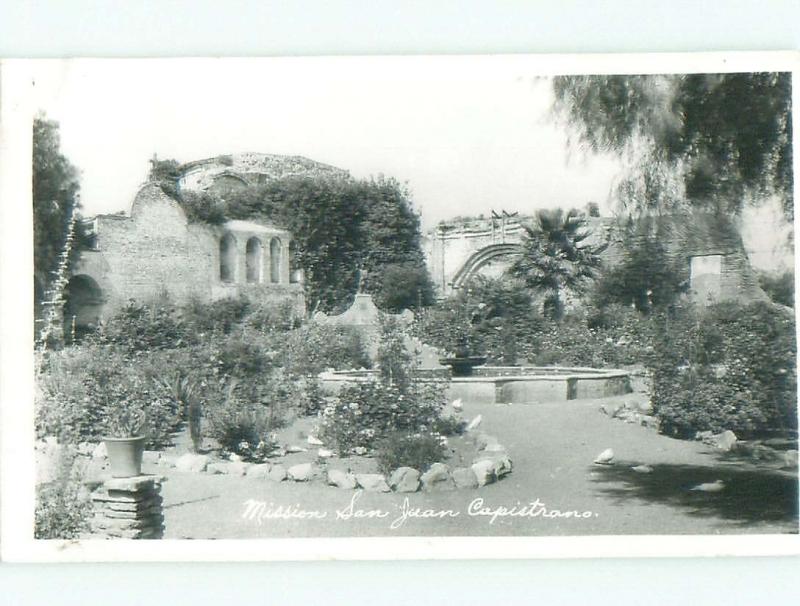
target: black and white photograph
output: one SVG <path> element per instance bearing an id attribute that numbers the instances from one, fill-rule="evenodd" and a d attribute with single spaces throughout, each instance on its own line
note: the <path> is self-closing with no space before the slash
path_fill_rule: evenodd
<path id="1" fill-rule="evenodd" d="M 18 446 L 33 493 L 22 509 L 30 524 L 3 534 L 26 540 L 26 553 L 56 558 L 145 559 L 166 544 L 187 559 L 242 539 L 281 540 L 287 551 L 247 549 L 253 559 L 376 553 L 429 557 L 430 539 L 442 540 L 448 557 L 508 557 L 551 539 L 586 538 L 592 554 L 624 544 L 665 556 L 651 537 L 684 537 L 745 553 L 748 536 L 798 550 L 798 425 L 795 296 L 793 113 L 796 56 L 768 54 L 742 60 L 699 57 L 561 61 L 531 56 L 474 56 L 27 60 L 3 64 L 4 92 L 22 91 L 13 126 L 28 137 L 15 160 L 30 171 L 30 257 L 15 308 L 31 337 L 20 352 L 21 375 L 33 377 L 19 400 L 2 402 L 6 418 L 22 413 L 29 425 Z M 581 546 L 564 542 L 556 553 L 580 556 Z M 359 553 L 358 539 L 382 539 Z M 17 505 L 5 490 L 3 507 Z"/>

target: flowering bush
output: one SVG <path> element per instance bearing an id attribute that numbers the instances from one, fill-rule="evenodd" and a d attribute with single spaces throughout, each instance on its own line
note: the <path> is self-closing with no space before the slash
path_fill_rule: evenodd
<path id="1" fill-rule="evenodd" d="M 283 365 L 287 372 L 299 376 L 316 375 L 330 368 L 338 370 L 369 368 L 371 364 L 359 333 L 349 327 L 321 325 L 314 323 L 310 323 L 297 330 L 287 333 L 281 348 Z"/>
<path id="2" fill-rule="evenodd" d="M 393 433 L 410 434 L 429 431 L 433 428 L 445 404 L 444 392 L 446 383 L 442 381 L 412 383 L 405 392 L 397 386 L 379 381 L 366 381 L 344 387 L 337 399 L 321 411 L 321 437 L 343 454 L 348 453 L 357 448 L 371 450 L 375 443 Z"/>
<path id="3" fill-rule="evenodd" d="M 740 434 L 749 434 L 769 429 L 796 429 L 797 423 L 796 350 L 794 320 L 792 315 L 767 303 L 758 302 L 748 305 L 725 303 L 701 311 L 689 307 L 679 308 L 669 315 L 662 315 L 655 325 L 659 330 L 649 364 L 653 377 L 652 402 L 663 431 L 681 437 L 692 437 L 697 431 L 730 429 Z"/>
<path id="4" fill-rule="evenodd" d="M 652 351 L 652 343 L 654 331 L 652 318 L 643 316 L 631 308 L 615 305 L 600 309 L 586 309 L 569 313 L 559 322 L 545 322 L 532 341 L 519 345 L 524 357 L 536 365 L 589 366 L 599 368 L 617 367 L 645 362 Z"/>

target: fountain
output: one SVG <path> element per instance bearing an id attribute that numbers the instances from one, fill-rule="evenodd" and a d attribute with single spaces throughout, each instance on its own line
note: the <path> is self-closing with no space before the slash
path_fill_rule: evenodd
<path id="1" fill-rule="evenodd" d="M 444 366 L 449 366 L 453 377 L 468 377 L 473 375 L 473 368 L 477 366 L 483 366 L 488 359 L 484 356 L 471 356 L 466 337 L 462 337 L 459 341 L 459 344 L 455 352 L 455 356 L 439 358 L 439 363 Z"/>

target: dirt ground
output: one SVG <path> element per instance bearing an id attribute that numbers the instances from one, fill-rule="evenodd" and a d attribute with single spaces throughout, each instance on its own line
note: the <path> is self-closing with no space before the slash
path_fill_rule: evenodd
<path id="1" fill-rule="evenodd" d="M 798 474 L 723 453 L 701 443 L 671 439 L 647 428 L 621 422 L 598 412 L 602 399 L 531 405 L 465 405 L 464 418 L 482 415 L 481 429 L 497 437 L 510 453 L 515 471 L 499 482 L 479 489 L 432 493 L 394 494 L 357 493 L 326 486 L 322 483 L 274 482 L 243 477 L 186 473 L 153 465 L 144 470 L 168 476 L 163 486 L 166 538 L 208 539 L 286 537 L 449 536 L 535 536 L 560 535 L 784 533 L 798 532 Z M 593 465 L 594 458 L 607 447 L 616 453 L 612 466 Z M 710 492 L 690 490 L 700 484 L 722 481 L 721 490 Z M 640 464 L 653 468 L 651 473 L 640 473 L 631 469 Z M 258 507 L 259 515 L 245 515 L 249 508 Z"/>

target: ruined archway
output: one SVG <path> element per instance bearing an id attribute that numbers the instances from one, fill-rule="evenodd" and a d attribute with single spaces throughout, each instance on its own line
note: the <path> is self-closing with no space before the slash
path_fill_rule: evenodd
<path id="1" fill-rule="evenodd" d="M 299 263 L 299 251 L 296 243 L 293 239 L 289 244 L 289 259 L 290 283 L 303 283 L 303 271 Z"/>
<path id="2" fill-rule="evenodd" d="M 246 281 L 249 283 L 260 283 L 262 280 L 262 255 L 263 253 L 261 241 L 256 237 L 251 237 L 246 244 Z"/>
<path id="3" fill-rule="evenodd" d="M 105 300 L 102 290 L 93 278 L 85 274 L 80 274 L 72 277 L 67 284 L 64 292 L 65 300 L 63 310 L 65 339 L 72 341 L 95 329 L 99 325 L 102 315 L 103 307 Z"/>
<path id="4" fill-rule="evenodd" d="M 230 283 L 236 281 L 236 241 L 234 237 L 231 233 L 227 233 L 220 239 L 219 252 L 219 276 L 221 282 Z"/>
<path id="5" fill-rule="evenodd" d="M 272 238 L 270 245 L 270 281 L 273 283 L 278 283 L 280 282 L 282 245 L 280 239 L 276 238 Z"/>
<path id="6" fill-rule="evenodd" d="M 521 245 L 518 243 L 504 243 L 487 246 L 481 249 L 469 257 L 461 268 L 456 273 L 452 281 L 452 285 L 453 289 L 458 289 L 463 286 L 484 267 L 502 257 L 512 257 L 518 255 L 521 251 Z"/>

